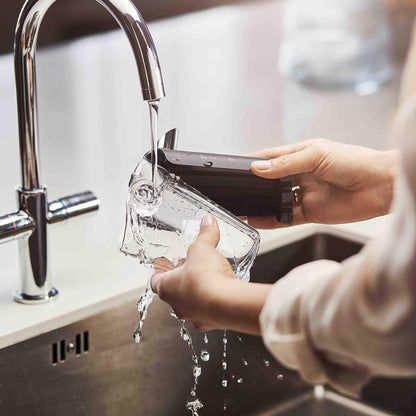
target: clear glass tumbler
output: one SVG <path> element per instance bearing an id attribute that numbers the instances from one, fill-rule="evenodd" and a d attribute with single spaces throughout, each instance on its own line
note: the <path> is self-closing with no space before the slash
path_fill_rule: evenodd
<path id="1" fill-rule="evenodd" d="M 258 252 L 260 237 L 257 231 L 218 205 L 208 199 L 196 190 L 162 168 L 158 168 L 156 177 L 157 191 L 156 195 L 151 181 L 152 175 L 152 164 L 144 157 L 136 168 L 130 180 L 126 211 L 126 221 L 121 251 L 126 254 L 138 258 L 141 263 L 152 264 L 158 258 L 166 258 L 174 265 L 186 257 L 187 250 L 198 234 L 202 217 L 209 213 L 217 219 L 220 230 L 220 240 L 217 248 L 229 261 L 237 277 L 244 280 L 249 280 L 251 267 Z"/>
<path id="2" fill-rule="evenodd" d="M 312 85 L 324 87 L 343 87 L 355 89 L 356 93 L 363 94 L 371 93 L 377 90 L 379 86 L 390 78 L 392 74 L 392 68 L 389 55 L 390 32 L 385 4 L 384 0 L 291 0 L 287 5 L 285 14 L 283 39 L 279 59 L 279 66 L 281 71 L 299 81 Z"/>

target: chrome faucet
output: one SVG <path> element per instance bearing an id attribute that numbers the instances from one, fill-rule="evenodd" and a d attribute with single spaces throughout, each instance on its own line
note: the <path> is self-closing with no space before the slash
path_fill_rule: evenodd
<path id="1" fill-rule="evenodd" d="M 48 224 L 64 221 L 72 217 L 97 210 L 100 202 L 93 193 L 89 191 L 62 198 L 48 203 L 46 186 L 41 183 L 39 173 L 36 71 L 35 63 L 37 39 L 42 19 L 55 0 L 27 0 L 22 9 L 17 23 L 15 37 L 15 68 L 22 181 L 22 186 L 16 188 L 19 211 L 0 217 L 0 242 L 18 239 L 20 260 L 21 288 L 14 293 L 14 300 L 23 303 L 43 303 L 53 300 L 59 292 L 52 286 L 48 268 L 47 243 L 47 228 Z M 155 101 L 165 96 L 164 87 L 159 62 L 154 43 L 145 22 L 131 0 L 96 0 L 107 9 L 119 24 L 127 36 L 135 57 L 141 84 L 143 99 L 147 101 Z"/>

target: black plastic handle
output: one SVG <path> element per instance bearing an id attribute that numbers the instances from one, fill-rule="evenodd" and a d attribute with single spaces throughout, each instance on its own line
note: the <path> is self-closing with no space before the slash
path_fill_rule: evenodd
<path id="1" fill-rule="evenodd" d="M 235 215 L 240 216 L 275 216 L 279 222 L 291 225 L 293 221 L 292 200 L 292 180 L 290 176 L 278 179 L 267 179 L 259 177 L 253 174 L 250 168 L 253 161 L 262 159 L 248 157 L 162 149 L 158 149 L 158 162 L 159 166 L 176 175 L 182 180 Z M 150 152 L 145 156 L 150 159 Z"/>

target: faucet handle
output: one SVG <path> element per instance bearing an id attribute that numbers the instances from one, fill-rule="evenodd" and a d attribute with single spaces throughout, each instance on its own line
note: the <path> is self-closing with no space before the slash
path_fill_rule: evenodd
<path id="1" fill-rule="evenodd" d="M 90 191 L 85 191 L 83 192 L 64 197 L 48 203 L 48 208 L 47 221 L 51 224 L 63 221 L 66 221 L 70 218 L 88 213 L 94 212 L 98 210 L 101 201 L 96 197 L 94 193 Z"/>
<path id="2" fill-rule="evenodd" d="M 30 235 L 33 231 L 35 226 L 32 218 L 24 211 L 20 210 L 13 213 L 0 216 L 0 243 L 4 243 L 26 235 Z"/>

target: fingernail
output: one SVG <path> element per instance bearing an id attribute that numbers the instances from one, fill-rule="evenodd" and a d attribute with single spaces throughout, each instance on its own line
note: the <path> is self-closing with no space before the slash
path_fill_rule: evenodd
<path id="1" fill-rule="evenodd" d="M 271 165 L 271 161 L 269 160 L 260 160 L 252 163 L 252 166 L 256 168 L 257 169 L 261 170 L 265 170 L 270 169 Z"/>
<path id="2" fill-rule="evenodd" d="M 201 228 L 212 225 L 213 223 L 213 216 L 208 214 L 203 217 L 201 221 Z"/>

